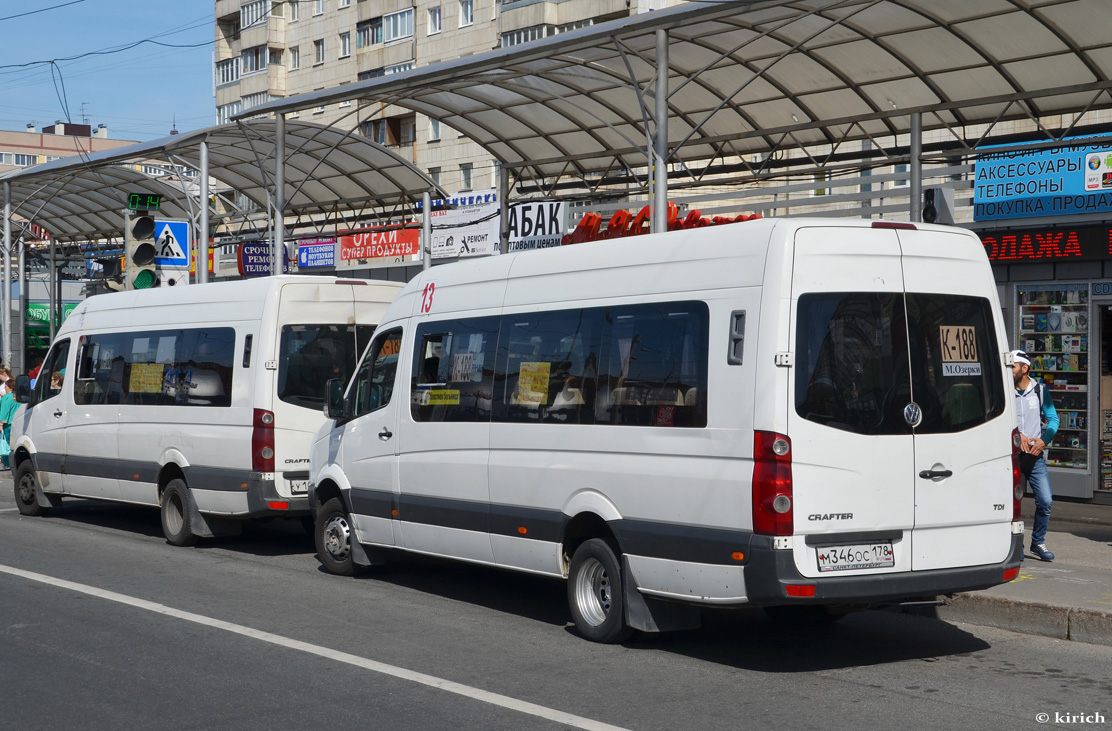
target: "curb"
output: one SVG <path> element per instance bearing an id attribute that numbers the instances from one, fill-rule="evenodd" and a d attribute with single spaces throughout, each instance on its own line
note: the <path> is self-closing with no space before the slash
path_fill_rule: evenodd
<path id="1" fill-rule="evenodd" d="M 944 604 L 936 608 L 937 616 L 946 621 L 988 626 L 1010 631 L 1099 645 L 1112 646 L 1112 612 L 1023 601 L 983 594 L 961 593 L 944 599 Z"/>

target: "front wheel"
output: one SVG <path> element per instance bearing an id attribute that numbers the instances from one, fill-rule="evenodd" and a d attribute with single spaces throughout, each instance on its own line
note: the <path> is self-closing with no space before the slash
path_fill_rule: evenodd
<path id="1" fill-rule="evenodd" d="M 331 498 L 322 505 L 317 514 L 314 535 L 318 558 L 321 563 L 328 572 L 336 575 L 349 576 L 354 575 L 354 563 L 352 557 L 352 535 L 351 522 L 340 498 Z"/>
<path id="2" fill-rule="evenodd" d="M 16 470 L 14 480 L 14 493 L 19 513 L 26 516 L 40 516 L 47 512 L 49 508 L 40 506 L 37 499 L 37 491 L 36 474 L 30 459 L 25 459 Z"/>
<path id="3" fill-rule="evenodd" d="M 574 623 L 578 632 L 586 639 L 601 643 L 618 643 L 628 638 L 633 631 L 624 620 L 624 597 L 620 564 L 614 551 L 605 540 L 591 538 L 576 549 L 570 563 L 568 581 L 568 599 Z"/>
<path id="4" fill-rule="evenodd" d="M 161 506 L 161 522 L 166 539 L 171 545 L 180 546 L 191 546 L 197 543 L 199 537 L 192 531 L 191 524 L 192 500 L 187 484 L 181 479 L 175 479 L 170 481 L 163 492 Z"/>

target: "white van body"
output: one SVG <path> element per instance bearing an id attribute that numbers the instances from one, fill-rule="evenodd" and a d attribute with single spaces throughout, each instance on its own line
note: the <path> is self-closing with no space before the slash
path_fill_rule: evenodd
<path id="1" fill-rule="evenodd" d="M 432 268 L 410 282 L 387 311 L 359 368 L 312 447 L 310 500 L 316 512 L 321 563 L 338 574 L 376 561 L 386 547 L 573 579 L 568 593 L 577 627 L 592 640 L 615 641 L 632 627 L 649 630 L 691 625 L 687 605 L 861 605 L 982 588 L 1011 580 L 1022 556 L 1013 437 L 1015 422 L 1005 331 L 990 266 L 978 239 L 967 231 L 937 226 L 820 219 L 769 219 L 501 256 Z M 576 571 L 576 550 L 594 538 L 606 544 L 619 565 L 588 556 L 591 576 Z M 320 514 L 331 499 L 344 513 Z M 382 404 L 384 378 L 394 389 Z"/>
<path id="2" fill-rule="evenodd" d="M 60 328 L 27 404 L 15 416 L 10 440 L 20 508 L 32 513 L 58 503 L 62 495 L 159 506 L 168 485 L 176 479 L 185 483 L 175 509 L 183 510 L 166 537 L 183 545 L 201 537 L 238 532 L 243 518 L 307 515 L 308 461 L 312 436 L 322 422 L 323 385 L 330 376 L 350 374 L 373 329 L 402 285 L 314 276 L 280 276 L 252 280 L 123 292 L 92 297 L 80 304 Z M 51 375 L 60 370 L 64 376 L 61 391 L 51 390 Z"/>

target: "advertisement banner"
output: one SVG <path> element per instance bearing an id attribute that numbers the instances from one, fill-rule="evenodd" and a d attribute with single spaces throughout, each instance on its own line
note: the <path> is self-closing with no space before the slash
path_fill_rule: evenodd
<path id="1" fill-rule="evenodd" d="M 990 147 L 978 157 L 975 167 L 974 220 L 980 221 L 1030 217 L 1072 215 L 1112 211 L 1112 143 L 992 153 Z M 1086 138 L 1073 138 L 1065 142 L 1074 142 Z"/>
<path id="2" fill-rule="evenodd" d="M 49 327 L 49 304 L 45 302 L 40 302 L 28 301 L 25 313 L 27 327 Z M 78 305 L 80 303 L 64 303 L 62 306 L 61 321 L 64 322 Z"/>
<path id="3" fill-rule="evenodd" d="M 563 234 L 567 228 L 567 207 L 564 202 L 550 201 L 537 201 L 513 205 L 509 209 L 508 248 L 510 252 L 560 246 Z"/>
<path id="4" fill-rule="evenodd" d="M 420 259 L 420 231 L 416 224 L 406 224 L 414 227 L 406 228 L 378 229 L 339 236 L 339 258 L 336 264 L 336 268 L 370 268 L 409 264 Z"/>
<path id="5" fill-rule="evenodd" d="M 434 205 L 440 203 L 453 207 L 446 210 L 434 210 L 432 214 L 432 259 L 483 256 L 499 253 L 499 212 L 497 195 L 493 190 L 458 195 L 445 200 L 433 201 Z"/>
<path id="6" fill-rule="evenodd" d="M 314 238 L 312 239 L 302 239 L 298 241 L 298 269 L 322 267 L 336 267 L 336 238 Z"/>
<path id="7" fill-rule="evenodd" d="M 237 249 L 237 257 L 238 271 L 241 276 L 249 277 L 270 276 L 270 242 L 242 242 Z M 288 258 L 283 250 L 282 263 L 282 273 L 288 273 Z"/>

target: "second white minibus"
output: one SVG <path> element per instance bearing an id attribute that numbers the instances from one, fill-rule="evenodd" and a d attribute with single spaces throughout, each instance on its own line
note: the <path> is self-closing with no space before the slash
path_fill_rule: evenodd
<path id="1" fill-rule="evenodd" d="M 238 533 L 245 518 L 308 517 L 307 491 L 310 439 L 321 423 L 325 384 L 329 378 L 347 378 L 400 284 L 313 276 L 281 276 L 252 280 L 133 291 L 95 296 L 81 303 L 60 328 L 31 391 L 24 376 L 16 397 L 26 402 L 12 421 L 11 446 L 17 505 L 22 513 L 34 516 L 60 504 L 63 497 L 91 498 L 161 507 L 162 527 L 169 543 L 188 546 L 199 538 Z"/>

